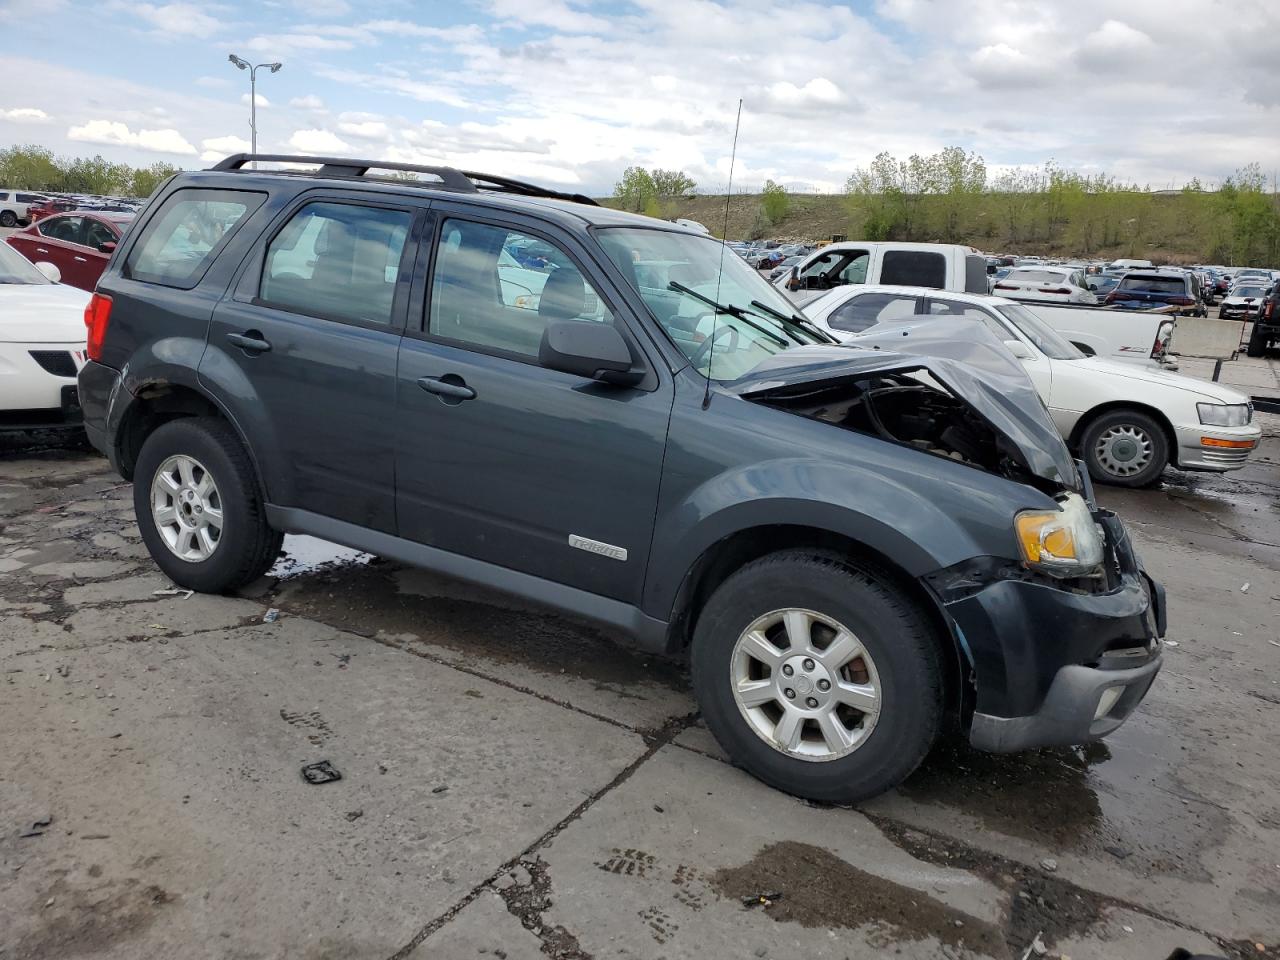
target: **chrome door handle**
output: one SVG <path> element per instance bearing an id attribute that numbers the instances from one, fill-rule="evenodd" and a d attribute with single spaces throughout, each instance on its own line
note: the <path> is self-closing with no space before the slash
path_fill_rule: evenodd
<path id="1" fill-rule="evenodd" d="M 74 261 L 83 263 L 88 262 L 86 258 L 77 255 L 73 257 Z"/>
<path id="2" fill-rule="evenodd" d="M 37 247 L 35 252 L 40 253 L 47 254 L 50 252 L 45 248 Z"/>

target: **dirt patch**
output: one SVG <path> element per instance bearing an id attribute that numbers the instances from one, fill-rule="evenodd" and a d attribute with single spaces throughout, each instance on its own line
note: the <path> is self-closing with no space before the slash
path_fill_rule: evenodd
<path id="1" fill-rule="evenodd" d="M 544 925 L 543 915 L 553 904 L 550 879 L 547 864 L 538 857 L 525 857 L 496 885 L 496 889 L 511 914 L 521 921 L 522 926 L 540 939 L 543 953 L 557 960 L 593 960 L 592 956 L 583 949 L 574 935 L 560 925 Z"/>
<path id="2" fill-rule="evenodd" d="M 1009 952 L 1001 931 L 926 894 L 862 870 L 816 846 L 786 840 L 763 848 L 750 862 L 738 867 L 721 869 L 711 876 L 711 886 L 722 896 L 742 901 L 768 894 L 780 894 L 771 904 L 744 908 L 762 910 L 777 922 L 792 922 L 815 928 L 870 928 L 874 941 L 920 941 L 931 937 L 956 950 L 979 956 L 1007 956 Z"/>
<path id="3" fill-rule="evenodd" d="M 29 916 L 36 919 L 32 929 L 19 940 L 11 953 L 5 953 L 6 960 L 43 960 L 54 957 L 65 958 L 99 954 L 139 936 L 155 922 L 173 898 L 160 887 L 132 878 L 86 887 L 73 886 L 64 878 L 60 878 L 32 902 Z"/>

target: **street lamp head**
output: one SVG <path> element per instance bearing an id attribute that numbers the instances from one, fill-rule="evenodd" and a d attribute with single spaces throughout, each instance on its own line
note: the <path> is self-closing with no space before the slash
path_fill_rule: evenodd
<path id="1" fill-rule="evenodd" d="M 249 63 L 234 54 L 230 54 L 227 59 L 239 69 L 244 70 L 249 68 Z"/>
<path id="2" fill-rule="evenodd" d="M 282 68 L 283 64 L 280 62 L 276 62 L 268 64 L 271 73 L 276 73 Z"/>

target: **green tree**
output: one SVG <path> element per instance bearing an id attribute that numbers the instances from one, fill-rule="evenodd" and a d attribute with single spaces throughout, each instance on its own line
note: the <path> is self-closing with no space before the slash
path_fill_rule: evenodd
<path id="1" fill-rule="evenodd" d="M 696 182 L 683 171 L 665 170 L 656 168 L 649 172 L 655 195 L 660 198 L 676 198 L 685 196 L 695 191 L 697 186 Z"/>
<path id="2" fill-rule="evenodd" d="M 0 183 L 8 187 L 35 190 L 57 190 L 61 188 L 62 172 L 51 150 L 32 144 L 14 146 L 0 151 Z"/>
<path id="3" fill-rule="evenodd" d="M 161 184 L 170 177 L 179 172 L 179 168 L 162 162 L 158 162 L 146 168 L 136 168 L 131 173 L 128 191 L 132 196 L 145 198 L 150 197 Z"/>
<path id="4" fill-rule="evenodd" d="M 638 212 L 644 211 L 649 200 L 657 197 L 657 191 L 652 177 L 648 171 L 641 167 L 631 166 L 624 171 L 621 180 L 615 184 L 614 197 L 622 209 Z"/>
<path id="5" fill-rule="evenodd" d="M 765 217 L 771 225 L 775 225 L 781 222 L 785 217 L 790 207 L 790 198 L 784 187 L 770 179 L 766 181 L 762 191 L 761 207 Z"/>

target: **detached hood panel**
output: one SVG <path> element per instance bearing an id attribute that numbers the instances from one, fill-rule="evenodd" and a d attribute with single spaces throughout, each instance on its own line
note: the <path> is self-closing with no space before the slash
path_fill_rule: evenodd
<path id="1" fill-rule="evenodd" d="M 978 413 L 1015 446 L 1034 475 L 1077 491 L 1081 484 L 1076 464 L 1023 367 L 983 325 L 975 321 L 931 318 L 922 321 L 882 324 L 848 344 L 799 347 L 776 354 L 739 379 L 723 385 L 725 389 L 745 398 L 758 398 L 802 386 L 924 370 Z"/>

